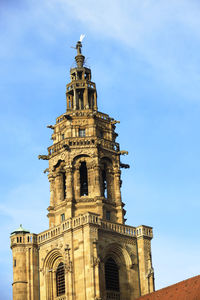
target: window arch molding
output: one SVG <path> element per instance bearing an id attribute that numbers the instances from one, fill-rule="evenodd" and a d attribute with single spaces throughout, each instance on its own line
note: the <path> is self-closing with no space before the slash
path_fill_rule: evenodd
<path id="1" fill-rule="evenodd" d="M 72 164 L 74 167 L 82 161 L 87 160 L 91 158 L 88 154 L 82 154 L 74 156 L 73 161 L 72 159 Z"/>
<path id="2" fill-rule="evenodd" d="M 48 253 L 44 260 L 43 265 L 43 273 L 45 282 L 46 290 L 46 299 L 47 299 L 51 300 L 56 299 L 57 295 L 56 276 L 56 272 L 58 267 L 60 263 L 63 263 L 65 270 L 64 259 L 61 252 L 57 249 L 54 249 Z M 66 272 L 64 272 L 65 280 L 65 285 L 66 287 Z M 66 292 L 66 288 L 65 287 L 65 292 Z"/>
<path id="3" fill-rule="evenodd" d="M 78 198 L 84 196 L 89 196 L 89 195 L 92 191 L 93 186 L 90 183 L 90 176 L 92 160 L 90 156 L 85 154 L 80 154 L 82 155 L 75 156 L 72 163 L 73 177 L 73 182 L 74 188 L 75 198 Z M 82 177 L 85 176 L 85 178 Z"/>
<path id="4" fill-rule="evenodd" d="M 119 287 L 120 299 L 124 299 L 127 298 L 127 291 L 129 292 L 130 291 L 129 286 L 129 276 L 128 274 L 132 265 L 132 261 L 129 253 L 126 248 L 117 243 L 113 243 L 109 245 L 103 250 L 102 257 L 102 263 L 103 263 L 102 267 L 103 267 L 100 275 L 102 279 L 103 285 L 102 292 L 106 300 L 107 295 L 105 277 L 105 265 L 108 259 L 111 258 L 114 260 L 118 268 L 119 280 Z"/>

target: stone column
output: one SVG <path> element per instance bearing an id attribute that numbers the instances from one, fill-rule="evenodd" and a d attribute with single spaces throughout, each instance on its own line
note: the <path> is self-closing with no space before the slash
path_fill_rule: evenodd
<path id="1" fill-rule="evenodd" d="M 47 215 L 49 219 L 49 227 L 50 227 L 54 226 L 55 222 L 55 217 L 54 208 L 56 204 L 56 192 L 55 188 L 56 190 L 55 180 L 54 176 L 51 174 L 50 173 L 48 177 L 50 184 L 50 206 L 48 207 L 48 211 L 49 211 L 48 215 Z"/>
<path id="2" fill-rule="evenodd" d="M 93 170 L 93 165 L 91 163 L 87 163 L 86 165 L 87 169 L 87 174 L 88 190 L 88 196 L 91 196 L 89 197 L 93 196 L 94 190 L 94 185 Z"/>
<path id="3" fill-rule="evenodd" d="M 57 204 L 62 201 L 64 197 L 63 188 L 63 181 L 62 183 L 63 178 L 61 173 L 57 173 L 56 176 L 55 180 L 56 196 Z"/>
<path id="4" fill-rule="evenodd" d="M 54 180 L 54 176 L 50 174 L 49 174 L 48 178 L 50 183 L 50 206 L 53 207 L 54 207 L 55 203 L 54 202 L 55 198 L 54 200 L 54 191 L 55 187 L 54 182 L 55 184 Z"/>
<path id="5" fill-rule="evenodd" d="M 97 92 L 95 90 L 94 95 L 94 110 L 97 110 Z"/>
<path id="6" fill-rule="evenodd" d="M 74 91 L 74 95 L 73 108 L 75 111 L 77 108 L 77 95 L 75 87 L 73 90 Z"/>
<path id="7" fill-rule="evenodd" d="M 67 110 L 69 110 L 69 104 L 70 96 L 66 94 L 67 106 Z"/>
<path id="8" fill-rule="evenodd" d="M 71 167 L 67 167 L 66 170 L 66 187 L 67 191 L 66 193 L 67 197 L 67 201 L 72 201 L 73 197 L 73 190 L 72 175 L 72 169 Z"/>
<path id="9" fill-rule="evenodd" d="M 66 245 L 65 250 L 65 269 L 66 289 L 65 293 L 67 297 L 65 298 L 68 300 L 73 300 L 74 298 L 74 280 L 73 275 L 74 277 L 73 269 L 72 258 L 70 254 L 72 254 L 71 247 L 68 245 Z M 71 237 L 70 238 L 71 240 Z"/>
<path id="10" fill-rule="evenodd" d="M 119 205 L 121 205 L 121 198 L 120 183 L 120 179 L 121 171 L 119 170 L 117 171 L 115 171 L 114 176 L 114 187 L 115 195 L 116 203 Z"/>
<path id="11" fill-rule="evenodd" d="M 100 174 L 101 170 L 99 166 L 97 165 L 95 166 L 94 167 L 94 190 L 95 196 L 101 196 L 101 187 Z"/>
<path id="12" fill-rule="evenodd" d="M 93 244 L 93 260 L 94 276 L 94 293 L 95 299 L 100 299 L 100 277 L 99 270 L 100 262 L 100 258 L 98 256 L 97 245 L 97 241 L 94 241 Z"/>
<path id="13" fill-rule="evenodd" d="M 84 109 L 88 109 L 89 108 L 88 99 L 88 88 L 86 87 L 84 91 Z"/>
<path id="14" fill-rule="evenodd" d="M 114 172 L 114 185 L 115 197 L 117 213 L 117 222 L 122 223 L 123 225 L 124 221 L 124 215 L 123 206 L 121 198 L 120 183 L 120 177 L 121 171 L 119 170 Z"/>
<path id="15" fill-rule="evenodd" d="M 75 199 L 76 199 L 80 197 L 80 178 L 79 165 L 74 168 L 74 173 L 73 171 L 74 175 L 74 193 Z"/>

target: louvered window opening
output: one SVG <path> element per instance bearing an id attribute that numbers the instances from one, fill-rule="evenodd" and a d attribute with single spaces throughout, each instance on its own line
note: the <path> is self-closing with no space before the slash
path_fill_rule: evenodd
<path id="1" fill-rule="evenodd" d="M 60 263 L 57 269 L 56 274 L 56 282 L 57 292 L 57 296 L 61 296 L 61 295 L 65 294 L 65 277 L 64 264 L 62 263 Z"/>
<path id="2" fill-rule="evenodd" d="M 119 274 L 118 267 L 114 259 L 110 258 L 106 261 L 105 266 L 105 272 L 106 290 L 109 291 L 114 291 L 118 292 L 120 291 L 119 284 Z"/>

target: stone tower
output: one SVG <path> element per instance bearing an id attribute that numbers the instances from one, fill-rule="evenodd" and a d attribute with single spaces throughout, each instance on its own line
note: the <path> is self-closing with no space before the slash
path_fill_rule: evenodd
<path id="1" fill-rule="evenodd" d="M 70 70 L 71 81 L 66 87 L 67 111 L 56 119 L 56 124 L 47 126 L 53 131 L 52 135 L 53 145 L 48 148 L 48 155 L 39 155 L 40 159 L 49 160 L 48 177 L 50 184 L 50 204 L 48 208 L 49 229 L 38 234 L 31 234 L 21 227 L 11 234 L 11 247 L 13 254 L 13 300 L 93 300 L 133 300 L 154 290 L 154 276 L 151 257 L 151 240 L 153 236 L 152 228 L 148 226 L 133 227 L 125 225 L 125 212 L 120 190 L 121 182 L 121 168 L 129 166 L 120 163 L 120 156 L 128 152 L 121 151 L 116 139 L 115 125 L 117 121 L 105 114 L 98 111 L 96 85 L 91 80 L 91 70 L 85 66 L 81 49 L 82 45 L 80 41 L 76 45 L 77 52 L 76 59 L 76 67 Z"/>

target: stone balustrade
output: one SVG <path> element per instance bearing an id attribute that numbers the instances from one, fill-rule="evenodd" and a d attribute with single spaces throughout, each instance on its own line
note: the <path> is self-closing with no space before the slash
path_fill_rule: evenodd
<path id="1" fill-rule="evenodd" d="M 71 147 L 69 148 L 78 147 L 82 147 L 84 148 L 88 146 L 89 147 L 98 143 L 98 144 L 103 146 L 104 148 L 116 151 L 118 152 L 119 150 L 119 143 L 118 143 L 103 139 L 91 137 L 69 137 L 71 138 L 66 138 L 63 140 L 55 144 L 54 144 L 48 148 L 48 155 L 56 155 L 59 151 L 64 149 L 64 147 Z"/>
<path id="2" fill-rule="evenodd" d="M 74 89 L 75 88 L 86 88 L 86 87 L 90 88 L 95 89 L 95 83 L 81 80 L 76 80 L 76 82 L 73 82 L 67 85 L 67 92 L 69 92 L 69 91 Z"/>
<path id="3" fill-rule="evenodd" d="M 96 214 L 88 213 L 83 215 L 69 219 L 63 222 L 59 225 L 42 233 L 38 235 L 38 242 L 41 243 L 53 237 L 58 236 L 64 232 L 70 229 L 73 229 L 82 225 L 90 223 L 95 224 L 100 226 L 101 222 L 99 216 Z"/>
<path id="4" fill-rule="evenodd" d="M 153 238 L 153 232 L 152 227 L 147 226 L 143 225 L 141 225 L 137 227 L 137 237 L 144 236 L 151 238 Z"/>
<path id="5" fill-rule="evenodd" d="M 96 115 L 96 117 L 104 120 L 110 121 L 111 119 L 108 114 L 103 113 L 101 112 L 97 112 Z"/>
<path id="6" fill-rule="evenodd" d="M 96 117 L 101 119 L 104 120 L 109 121 L 114 120 L 108 116 L 110 115 L 100 112 L 96 112 L 94 113 Z M 88 112 L 90 112 L 90 110 L 82 110 L 75 113 L 74 111 L 73 114 L 84 116 L 82 115 L 88 115 Z M 56 123 L 59 123 L 63 121 L 64 119 L 65 121 L 65 118 L 66 114 L 64 114 L 62 115 L 58 117 L 57 116 Z"/>
<path id="7" fill-rule="evenodd" d="M 63 222 L 59 225 L 42 233 L 38 235 L 38 243 L 42 243 L 47 240 L 51 239 L 53 237 L 58 236 L 64 232 L 70 229 L 73 229 L 86 224 L 94 224 L 96 225 L 100 228 L 107 231 L 111 231 L 124 235 L 132 237 L 147 236 L 152 239 L 153 235 L 152 228 L 147 226 L 142 225 L 138 227 L 133 227 L 125 225 L 102 220 L 100 218 L 97 214 L 92 213 L 88 213 L 83 215 L 69 219 Z"/>
<path id="8" fill-rule="evenodd" d="M 135 236 L 136 238 L 136 228 L 134 227 L 129 226 L 121 224 L 109 222 L 110 221 L 105 221 L 101 220 L 101 228 L 106 230 L 113 231 L 114 231 L 121 234 L 131 236 Z"/>
<path id="9" fill-rule="evenodd" d="M 43 232 L 37 235 L 35 234 L 14 234 L 11 238 L 11 246 L 16 243 L 17 244 L 31 244 L 36 243 L 41 244 L 52 238 L 60 235 L 69 230 L 88 224 L 93 224 L 102 230 L 115 232 L 122 235 L 133 237 L 139 237 L 143 236 L 151 238 L 153 237 L 153 232 L 151 227 L 142 225 L 137 227 L 134 227 L 102 220 L 97 214 L 93 213 L 86 213 L 86 214 L 75 217 L 64 221 L 59 225 Z"/>

